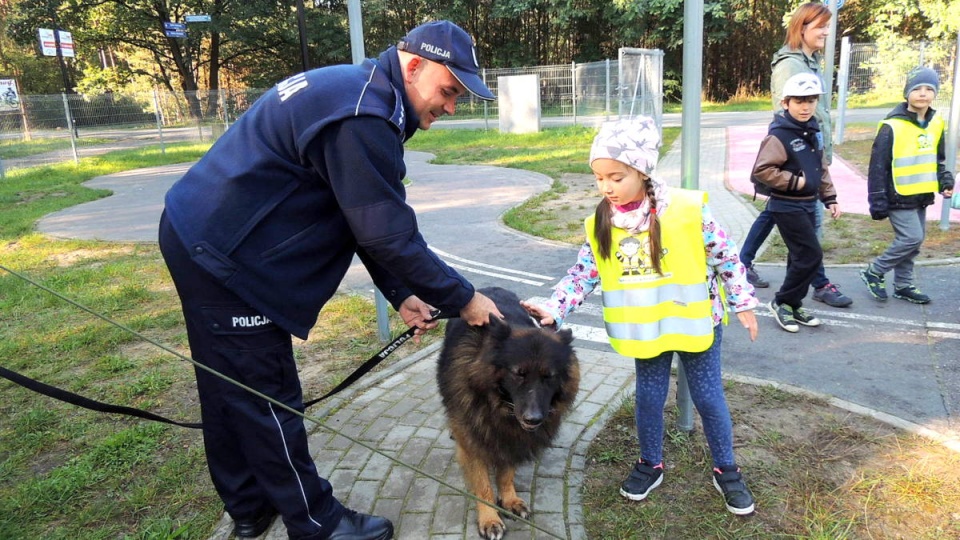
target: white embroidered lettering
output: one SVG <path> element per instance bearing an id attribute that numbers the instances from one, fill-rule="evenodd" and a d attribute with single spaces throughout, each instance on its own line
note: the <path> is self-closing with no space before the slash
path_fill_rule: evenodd
<path id="1" fill-rule="evenodd" d="M 451 53 L 444 49 L 431 44 L 426 43 L 422 43 L 420 48 L 430 53 L 447 59 L 451 59 Z"/>
<path id="2" fill-rule="evenodd" d="M 281 82 L 277 85 L 277 89 L 280 96 L 280 101 L 283 102 L 299 91 L 307 87 L 309 83 L 307 81 L 304 73 L 300 73 Z"/>

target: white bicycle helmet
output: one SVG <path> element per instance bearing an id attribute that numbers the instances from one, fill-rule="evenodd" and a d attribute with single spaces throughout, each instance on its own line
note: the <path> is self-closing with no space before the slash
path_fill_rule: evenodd
<path id="1" fill-rule="evenodd" d="M 800 73 L 790 77 L 784 85 L 782 99 L 789 97 L 801 97 L 817 95 L 822 95 L 824 92 L 821 79 L 816 75 L 812 73 Z"/>

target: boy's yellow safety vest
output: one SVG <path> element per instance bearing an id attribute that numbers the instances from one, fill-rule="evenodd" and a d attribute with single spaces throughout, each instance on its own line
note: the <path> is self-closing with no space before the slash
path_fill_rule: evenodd
<path id="1" fill-rule="evenodd" d="M 660 218 L 662 251 L 660 255 L 663 275 L 657 274 L 653 268 L 647 232 L 634 235 L 623 229 L 612 227 L 611 256 L 605 260 L 599 256 L 598 242 L 594 234 L 594 215 L 585 220 L 585 231 L 596 258 L 602 291 L 603 315 L 611 345 L 619 354 L 647 360 L 667 351 L 702 352 L 710 347 L 714 340 L 712 306 L 706 280 L 706 258 L 703 241 L 701 209 L 707 198 L 706 192 L 672 189 L 669 208 Z"/>
<path id="2" fill-rule="evenodd" d="M 925 129 L 907 120 L 896 118 L 886 119 L 880 123 L 890 125 L 894 133 L 892 152 L 892 172 L 894 188 L 899 195 L 913 195 L 937 192 L 939 185 L 937 179 L 937 149 L 944 130 L 944 121 L 938 116 L 934 116 Z"/>

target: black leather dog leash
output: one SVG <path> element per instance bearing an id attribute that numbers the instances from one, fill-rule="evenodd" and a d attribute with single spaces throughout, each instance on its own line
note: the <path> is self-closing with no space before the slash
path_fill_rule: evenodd
<path id="1" fill-rule="evenodd" d="M 94 411 L 132 416 L 193 429 L 203 428 L 201 423 L 178 422 L 150 412 L 130 407 L 104 403 L 35 380 L 0 366 L 0 376 L 28 389 L 55 399 Z M 304 408 L 309 407 L 334 395 L 348 387 L 375 367 L 404 343 L 415 335 L 417 327 L 413 326 L 393 340 L 365 362 L 333 389 L 322 396 L 304 403 Z M 443 314 L 438 310 L 434 310 L 427 322 L 451 317 Z"/>

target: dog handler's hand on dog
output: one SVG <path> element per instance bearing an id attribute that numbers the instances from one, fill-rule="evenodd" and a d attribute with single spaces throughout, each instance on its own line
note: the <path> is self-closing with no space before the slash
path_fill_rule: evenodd
<path id="1" fill-rule="evenodd" d="M 748 329 L 751 341 L 756 341 L 758 334 L 758 325 L 753 309 L 747 310 L 736 313 L 738 319 L 744 328 Z"/>
<path id="2" fill-rule="evenodd" d="M 553 327 L 556 322 L 552 314 L 535 304 L 525 301 L 521 301 L 520 303 L 522 307 L 544 327 Z"/>
<path id="3" fill-rule="evenodd" d="M 494 315 L 502 320 L 504 317 L 492 300 L 479 292 L 475 292 L 474 296 L 470 301 L 460 312 L 460 317 L 463 321 L 472 326 L 482 326 L 488 324 L 490 319 L 490 315 Z"/>
<path id="4" fill-rule="evenodd" d="M 420 342 L 419 336 L 436 327 L 440 323 L 436 320 L 431 320 L 431 313 L 435 309 L 414 295 L 412 295 L 403 301 L 398 312 L 406 324 L 411 327 L 416 327 L 413 340 L 416 344 Z"/>

